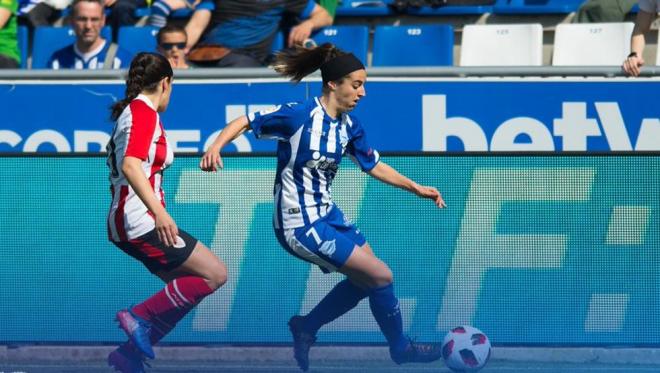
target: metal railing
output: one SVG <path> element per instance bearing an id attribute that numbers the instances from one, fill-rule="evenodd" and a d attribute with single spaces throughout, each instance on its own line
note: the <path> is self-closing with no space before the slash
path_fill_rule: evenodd
<path id="1" fill-rule="evenodd" d="M 369 77 L 384 77 L 421 78 L 425 77 L 442 78 L 497 77 L 625 77 L 620 66 L 531 66 L 527 67 L 374 67 L 368 68 Z M 14 69 L 10 70 L 0 70 L 0 81 L 31 81 L 80 79 L 89 80 L 121 80 L 125 79 L 126 70 L 29 70 Z M 269 68 L 201 68 L 186 70 L 175 70 L 175 77 L 194 80 L 201 79 L 282 79 L 279 75 Z M 660 76 L 660 66 L 647 66 L 642 68 L 640 79 L 656 78 Z M 320 73 L 316 72 L 311 77 L 320 77 Z"/>

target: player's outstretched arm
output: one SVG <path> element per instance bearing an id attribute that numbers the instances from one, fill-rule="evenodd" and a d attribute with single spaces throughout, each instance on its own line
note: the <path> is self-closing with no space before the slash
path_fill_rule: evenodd
<path id="1" fill-rule="evenodd" d="M 220 156 L 220 152 L 224 146 L 232 141 L 244 132 L 249 129 L 249 123 L 247 117 L 244 115 L 230 122 L 220 133 L 209 148 L 208 148 L 200 161 L 199 167 L 203 170 L 213 172 L 223 168 L 222 160 Z"/>
<path id="2" fill-rule="evenodd" d="M 385 183 L 413 193 L 422 198 L 427 198 L 433 200 L 437 207 L 442 208 L 447 206 L 440 193 L 436 188 L 427 186 L 420 185 L 401 174 L 393 168 L 385 163 L 380 161 L 373 169 L 369 171 L 369 175 Z"/>

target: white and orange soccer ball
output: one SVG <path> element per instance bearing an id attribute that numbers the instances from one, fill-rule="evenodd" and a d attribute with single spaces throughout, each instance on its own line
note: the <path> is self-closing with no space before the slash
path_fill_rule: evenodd
<path id="1" fill-rule="evenodd" d="M 450 330 L 445 337 L 443 341 L 442 348 L 443 357 L 447 367 L 454 371 L 461 372 L 474 372 L 484 367 L 489 359 L 491 354 L 491 345 L 490 341 L 486 335 L 478 329 L 471 326 L 460 326 Z"/>

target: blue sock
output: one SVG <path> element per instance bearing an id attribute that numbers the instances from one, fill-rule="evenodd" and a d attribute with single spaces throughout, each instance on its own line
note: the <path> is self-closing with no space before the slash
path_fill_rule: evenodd
<path id="1" fill-rule="evenodd" d="M 304 319 L 305 321 L 304 328 L 314 335 L 324 325 L 334 320 L 352 309 L 363 299 L 367 296 L 366 292 L 355 285 L 350 280 L 346 279 L 337 284 L 310 312 Z"/>
<path id="2" fill-rule="evenodd" d="M 403 333 L 402 319 L 398 300 L 394 294 L 393 283 L 386 286 L 369 290 L 369 301 L 371 310 L 380 328 L 387 340 L 391 351 L 396 353 L 404 350 L 407 346 L 409 342 Z"/>

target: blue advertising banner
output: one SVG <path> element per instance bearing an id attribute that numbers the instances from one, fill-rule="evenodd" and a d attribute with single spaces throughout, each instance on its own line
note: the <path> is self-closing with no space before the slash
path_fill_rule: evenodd
<path id="1" fill-rule="evenodd" d="M 359 226 L 377 255 L 392 268 L 406 333 L 424 340 L 440 340 L 449 328 L 463 324 L 473 325 L 487 333 L 495 344 L 660 344 L 660 229 L 660 156 L 447 156 L 383 157 L 384 161 L 420 183 L 438 187 L 449 207 L 440 211 L 432 203 L 369 178 L 348 161 L 332 184 L 336 204 Z M 0 273 L 0 342 L 42 341 L 63 342 L 115 342 L 125 338 L 112 322 L 116 310 L 140 302 L 164 286 L 138 262 L 107 242 L 106 213 L 110 202 L 105 161 L 102 157 L 0 157 L 0 235 L 3 241 L 3 269 Z M 179 157 L 165 173 L 164 186 L 169 211 L 178 225 L 201 240 L 228 265 L 228 283 L 204 301 L 167 337 L 166 342 L 203 343 L 279 343 L 291 341 L 286 324 L 290 316 L 308 312 L 342 277 L 337 274 L 324 275 L 319 269 L 295 258 L 280 247 L 271 229 L 272 195 L 275 161 L 272 157 L 225 157 L 225 170 L 210 175 L 197 169 L 198 157 Z M 365 300 L 356 309 L 322 328 L 318 338 L 322 342 L 378 343 L 385 342 Z"/>
<path id="2" fill-rule="evenodd" d="M 660 107 L 657 103 L 657 94 L 660 90 L 660 79 L 502 79 L 498 80 L 474 79 L 413 79 L 375 78 L 366 84 L 367 94 L 354 113 L 361 118 L 373 146 L 382 151 L 637 151 L 660 150 Z M 116 100 L 122 98 L 124 88 L 122 82 L 94 83 L 61 81 L 48 84 L 0 84 L 0 112 L 4 113 L 0 127 L 0 152 L 102 152 L 111 131 L 108 107 Z M 170 140 L 175 141 L 176 152 L 201 152 L 225 125 L 228 121 L 246 113 L 293 101 L 302 101 L 320 93 L 320 82 L 312 81 L 294 85 L 280 80 L 226 81 L 203 82 L 191 80 L 176 83 L 169 110 L 162 115 Z M 237 139 L 226 151 L 274 151 L 274 143 L 258 141 L 249 133 Z"/>

